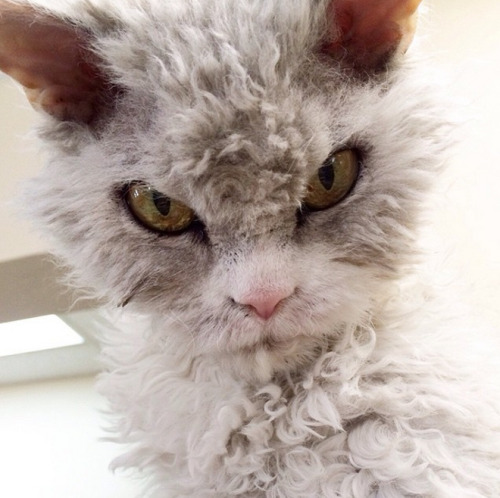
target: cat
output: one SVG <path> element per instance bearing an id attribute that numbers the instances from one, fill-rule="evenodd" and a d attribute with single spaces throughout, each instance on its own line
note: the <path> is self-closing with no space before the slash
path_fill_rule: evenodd
<path id="1" fill-rule="evenodd" d="M 444 163 L 452 124 L 446 120 L 446 108 L 415 58 L 407 53 L 415 28 L 418 0 L 84 0 L 48 1 L 0 0 L 0 68 L 19 82 L 42 117 L 38 130 L 50 160 L 29 186 L 30 214 L 79 282 L 123 312 L 118 324 L 101 339 L 106 370 L 99 382 L 116 417 L 116 439 L 131 448 L 114 466 L 138 468 L 151 476 L 147 496 L 172 497 L 496 497 L 500 496 L 500 399 L 493 338 L 442 288 L 434 289 L 433 276 L 425 272 L 418 238 L 427 197 Z"/>

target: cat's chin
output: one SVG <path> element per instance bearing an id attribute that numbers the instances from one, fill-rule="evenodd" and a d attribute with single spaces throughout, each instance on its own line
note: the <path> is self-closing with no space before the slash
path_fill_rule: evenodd
<path id="1" fill-rule="evenodd" d="M 274 376 L 278 374 L 290 374 L 311 364 L 325 349 L 330 339 L 323 337 L 315 337 L 299 335 L 292 338 L 281 340 L 267 338 L 252 346 L 246 346 L 232 351 L 215 353 L 218 362 L 222 362 L 233 375 L 251 382 L 267 382 Z"/>

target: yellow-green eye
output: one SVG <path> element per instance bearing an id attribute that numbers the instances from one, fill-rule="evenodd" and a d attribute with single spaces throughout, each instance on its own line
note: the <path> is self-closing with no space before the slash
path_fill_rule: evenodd
<path id="1" fill-rule="evenodd" d="M 136 219 L 146 227 L 152 230 L 165 233 L 174 233 L 182 231 L 188 228 L 195 219 L 195 214 L 193 210 L 184 204 L 168 197 L 149 186 L 140 182 L 133 182 L 128 187 L 125 194 L 125 199 L 130 210 Z"/>
<path id="2" fill-rule="evenodd" d="M 352 149 L 347 149 L 332 154 L 318 170 L 314 174 L 309 181 L 304 202 L 308 208 L 315 210 L 322 210 L 331 207 L 344 199 L 356 182 L 359 171 L 359 159 L 356 150 Z"/>

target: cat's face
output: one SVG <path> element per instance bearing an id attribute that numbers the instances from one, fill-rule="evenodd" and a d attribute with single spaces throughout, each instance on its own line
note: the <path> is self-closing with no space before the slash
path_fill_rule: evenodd
<path id="1" fill-rule="evenodd" d="M 412 255 L 414 229 L 421 192 L 426 189 L 434 169 L 438 150 L 436 110 L 424 90 L 397 69 L 358 73 L 347 71 L 337 59 L 319 52 L 326 4 L 300 1 L 295 12 L 284 8 L 283 2 L 273 2 L 269 10 L 220 1 L 213 9 L 185 6 L 173 14 L 155 4 L 157 18 L 144 13 L 141 30 L 130 21 L 122 31 L 109 31 L 98 42 L 100 56 L 112 67 L 113 81 L 122 88 L 107 115 L 93 128 L 72 122 L 48 123 L 43 133 L 53 151 L 49 166 L 33 184 L 37 218 L 57 238 L 59 251 L 85 282 L 115 303 L 169 318 L 198 351 L 252 351 L 275 348 L 308 338 L 334 334 L 342 327 L 365 320 L 368 312 L 384 298 L 384 288 Z"/>

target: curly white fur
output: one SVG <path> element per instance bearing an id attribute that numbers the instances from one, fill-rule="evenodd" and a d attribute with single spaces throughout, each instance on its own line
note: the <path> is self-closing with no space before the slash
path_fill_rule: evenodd
<path id="1" fill-rule="evenodd" d="M 488 347 L 479 325 L 467 323 L 452 303 L 443 309 L 442 299 L 431 295 L 432 289 L 413 278 L 401 285 L 399 295 L 390 296 L 377 317 L 377 323 L 345 327 L 340 337 L 319 343 L 316 356 L 303 370 L 274 375 L 266 381 L 242 380 L 242 363 L 227 354 L 194 357 L 176 323 L 134 322 L 119 331 L 104 352 L 114 371 L 101 380 L 114 410 L 127 413 L 119 428 L 124 442 L 132 443 L 132 450 L 114 464 L 152 470 L 156 480 L 151 496 L 208 497 L 238 496 L 259 497 L 422 497 L 497 497 L 499 490 L 500 447 L 498 366 Z"/>

